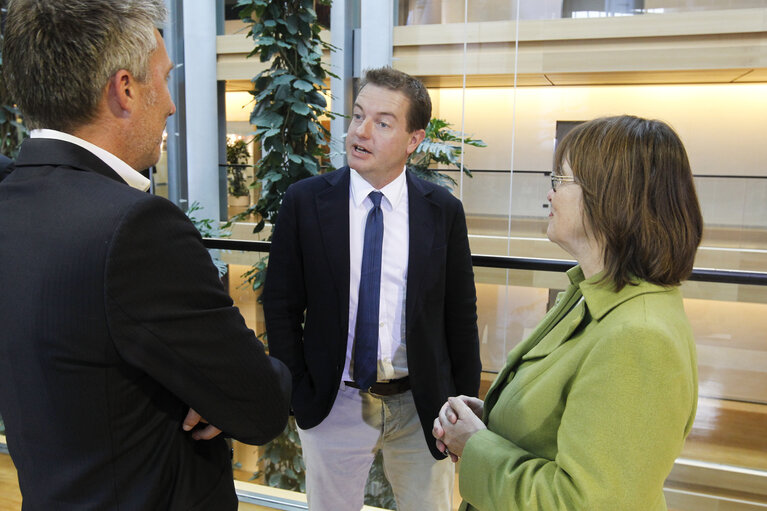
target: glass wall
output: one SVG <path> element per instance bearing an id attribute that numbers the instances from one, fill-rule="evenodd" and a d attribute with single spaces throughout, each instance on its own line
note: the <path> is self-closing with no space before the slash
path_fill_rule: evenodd
<path id="1" fill-rule="evenodd" d="M 458 183 L 454 190 L 466 209 L 472 253 L 570 260 L 570 256 L 546 238 L 549 179 L 556 140 L 572 124 L 599 116 L 629 114 L 664 120 L 678 131 L 688 150 L 705 220 L 704 236 L 695 267 L 767 272 L 767 145 L 763 131 L 767 112 L 767 27 L 767 0 L 718 1 L 690 0 L 600 1 L 570 0 L 395 0 L 393 66 L 421 78 L 429 87 L 434 106 L 433 116 L 446 120 L 452 127 L 487 142 L 487 148 L 464 147 L 464 159 L 472 178 L 444 168 Z M 727 509 L 724 498 L 767 504 L 767 327 L 767 287 L 689 282 L 683 285 L 686 308 L 695 332 L 699 358 L 700 402 L 695 427 L 666 486 L 671 509 Z M 566 277 L 560 273 L 476 268 L 484 390 L 510 350 L 535 327 L 558 291 L 566 286 Z M 234 137 L 248 135 L 249 98 L 246 79 L 227 81 L 227 132 Z M 261 315 L 252 292 L 235 287 L 232 276 L 232 292 L 256 333 L 263 331 Z M 255 450 L 246 456 L 244 447 L 236 454 L 243 477 L 253 473 Z M 233 276 L 252 263 L 228 254 Z M 237 21 L 227 22 L 227 34 L 237 33 Z"/>
<path id="2" fill-rule="evenodd" d="M 571 256 L 546 239 L 549 179 L 556 140 L 571 124 L 601 116 L 629 114 L 666 121 L 676 129 L 687 147 L 704 216 L 704 238 L 696 259 L 695 267 L 767 272 L 767 155 L 763 123 L 767 117 L 767 54 L 760 50 L 767 42 L 766 1 L 400 0 L 396 4 L 394 35 L 394 67 L 422 78 L 429 87 L 434 103 L 434 115 L 488 144 L 486 148 L 464 147 L 465 163 L 474 173 L 473 179 L 450 172 L 459 183 L 454 192 L 463 202 L 467 215 L 472 253 L 571 260 Z M 724 498 L 767 504 L 767 329 L 767 288 L 757 286 L 688 282 L 683 285 L 686 310 L 693 325 L 699 357 L 700 402 L 694 429 L 667 484 L 668 505 L 675 509 L 727 509 Z M 488 383 L 503 364 L 508 351 L 525 337 L 543 316 L 555 292 L 567 285 L 563 274 L 476 268 L 482 360 Z"/>
<path id="3" fill-rule="evenodd" d="M 748 509 L 752 508 L 698 507 L 699 501 L 690 502 L 690 486 L 705 486 L 708 494 L 742 495 L 761 503 L 764 499 L 763 476 L 753 476 L 767 472 L 767 438 L 764 434 L 767 380 L 767 353 L 763 335 L 767 328 L 767 287 L 688 281 L 683 284 L 684 305 L 691 321 L 697 345 L 700 392 L 696 421 L 679 460 L 666 485 L 670 509 L 685 510 L 714 509 Z M 484 371 L 481 388 L 483 394 L 501 367 L 509 350 L 528 335 L 544 315 L 556 293 L 567 285 L 567 277 L 561 272 L 506 270 L 475 266 L 478 299 L 480 344 Z M 225 251 L 220 255 L 229 265 L 228 283 L 230 292 L 250 328 L 260 335 L 264 333 L 263 313 L 255 293 L 245 284 L 242 275 L 265 254 Z M 234 442 L 235 477 L 239 480 L 266 484 L 263 474 L 269 463 L 259 459 L 265 449 Z M 727 474 L 735 468 L 751 471 L 752 478 L 744 480 Z M 713 478 L 694 469 L 720 467 L 725 473 Z"/>
<path id="4" fill-rule="evenodd" d="M 397 25 L 412 25 L 462 23 L 467 13 L 468 22 L 480 22 L 506 20 L 547 20 L 565 18 L 595 18 L 712 10 L 759 8 L 767 7 L 767 1 L 761 0 L 586 0 L 471 0 L 467 9 L 464 0 L 397 0 L 397 14 L 395 18 Z"/>

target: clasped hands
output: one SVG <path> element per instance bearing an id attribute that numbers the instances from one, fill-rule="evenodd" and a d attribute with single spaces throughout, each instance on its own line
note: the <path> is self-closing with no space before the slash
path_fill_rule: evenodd
<path id="1" fill-rule="evenodd" d="M 442 407 L 437 418 L 435 418 L 432 433 L 436 440 L 436 446 L 439 451 L 449 455 L 454 463 L 462 456 L 464 448 L 469 438 L 475 433 L 486 428 L 482 420 L 484 402 L 477 398 L 461 395 L 457 397 L 449 397 L 447 402 Z"/>
<path id="2" fill-rule="evenodd" d="M 210 424 L 197 413 L 194 409 L 190 408 L 182 424 L 182 429 L 187 432 L 192 431 L 191 436 L 195 440 L 209 440 L 221 433 L 221 430 Z M 191 431 L 200 423 L 207 424 L 205 427 Z"/>

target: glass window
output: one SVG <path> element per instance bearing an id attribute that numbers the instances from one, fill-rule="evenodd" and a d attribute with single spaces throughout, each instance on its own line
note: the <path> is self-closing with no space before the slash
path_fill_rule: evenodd
<path id="1" fill-rule="evenodd" d="M 394 32 L 394 67 L 422 78 L 432 93 L 435 116 L 488 143 L 486 148 L 464 147 L 465 165 L 473 171 L 473 178 L 450 173 L 459 182 L 454 191 L 466 209 L 472 253 L 562 259 L 572 258 L 546 238 L 549 180 L 555 143 L 567 127 L 598 116 L 630 114 L 666 121 L 676 129 L 687 148 L 704 216 L 704 236 L 695 267 L 767 272 L 767 151 L 763 127 L 767 114 L 767 59 L 759 49 L 766 43 L 761 21 L 767 12 L 766 1 L 612 1 L 400 0 L 397 4 Z M 767 291 L 761 286 L 688 282 L 683 287 L 685 306 L 695 333 L 699 359 L 700 401 L 695 427 L 668 482 L 669 507 L 701 510 L 701 500 L 680 496 L 690 484 L 708 488 L 714 495 L 759 494 L 763 502 L 767 493 L 767 446 L 763 432 L 767 419 L 767 348 L 764 320 Z M 476 268 L 483 368 L 490 373 L 500 369 L 509 350 L 537 324 L 556 290 L 565 287 L 564 275 Z M 741 478 L 738 466 L 756 470 L 755 481 Z M 709 478 L 703 474 L 703 465 L 720 476 Z"/>

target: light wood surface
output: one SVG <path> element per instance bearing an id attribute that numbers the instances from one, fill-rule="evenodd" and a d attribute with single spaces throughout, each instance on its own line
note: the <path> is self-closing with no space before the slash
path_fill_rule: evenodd
<path id="1" fill-rule="evenodd" d="M 590 19 L 521 20 L 518 29 L 515 20 L 501 21 L 403 26 L 393 27 L 394 67 L 422 78 L 430 87 L 454 87 L 459 85 L 456 80 L 466 68 L 468 86 L 510 86 L 516 69 L 518 86 L 674 83 L 722 83 L 764 81 L 767 70 L 767 53 L 761 50 L 767 42 L 767 9 L 753 8 Z M 242 33 L 217 36 L 217 80 L 232 81 L 237 90 L 249 90 L 249 79 L 269 64 L 247 56 L 254 44 Z M 463 41 L 468 41 L 466 67 L 463 60 Z M 330 41 L 330 33 L 324 30 L 320 36 L 326 41 Z M 329 61 L 326 51 L 323 60 Z"/>
<path id="2" fill-rule="evenodd" d="M 581 85 L 679 83 L 728 83 L 741 81 L 761 81 L 767 67 L 767 53 L 760 50 L 767 39 L 767 9 L 757 8 L 604 18 L 502 21 L 404 26 L 394 28 L 394 67 L 422 78 L 432 87 L 456 86 L 448 80 L 466 72 L 469 86 L 509 86 L 498 77 L 506 75 L 508 83 L 517 71 L 517 85 Z M 468 43 L 464 60 L 464 40 Z"/>
<path id="3" fill-rule="evenodd" d="M 10 457 L 8 454 L 0 453 L 0 511 L 20 511 L 22 499 L 19 488 L 16 470 Z"/>
<path id="4" fill-rule="evenodd" d="M 577 19 L 569 18 L 538 20 L 519 20 L 519 42 L 540 41 L 563 41 L 597 39 L 625 39 L 642 37 L 703 36 L 714 34 L 757 33 L 767 31 L 767 19 L 764 15 L 765 9 L 761 8 L 731 9 L 632 16 Z M 469 43 L 492 43 L 512 41 L 517 33 L 516 20 L 477 22 L 401 26 L 393 27 L 393 40 L 395 47 L 406 46 L 462 44 L 465 40 Z"/>
<path id="5" fill-rule="evenodd" d="M 231 80 L 240 81 L 243 85 L 250 84 L 250 79 L 260 72 L 268 68 L 271 62 L 262 63 L 258 56 L 248 58 L 248 54 L 254 49 L 254 41 L 247 37 L 247 32 L 241 32 L 236 34 L 221 35 L 217 36 L 217 80 Z M 321 40 L 330 42 L 330 32 L 324 29 L 320 34 Z M 330 59 L 328 51 L 324 51 L 322 60 L 327 67 Z M 250 90 L 252 86 L 246 86 L 243 90 Z"/>

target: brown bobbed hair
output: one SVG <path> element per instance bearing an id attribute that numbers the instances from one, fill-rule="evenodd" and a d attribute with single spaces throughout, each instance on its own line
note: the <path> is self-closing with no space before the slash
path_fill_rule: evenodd
<path id="1" fill-rule="evenodd" d="M 417 130 L 426 128 L 431 118 L 432 105 L 428 91 L 421 81 L 405 73 L 387 66 L 384 67 L 366 70 L 359 88 L 360 92 L 368 83 L 374 85 L 403 93 L 407 98 L 409 103 L 407 117 L 407 131 L 411 133 Z"/>
<path id="2" fill-rule="evenodd" d="M 554 165 L 560 175 L 563 162 L 568 162 L 582 190 L 585 222 L 603 247 L 604 271 L 603 280 L 612 282 L 618 290 L 638 279 L 665 286 L 677 285 L 690 275 L 698 245 L 701 241 L 703 221 L 687 155 L 681 140 L 671 127 L 663 122 L 624 115 L 595 119 L 577 126 L 564 137 L 556 149 Z"/>

